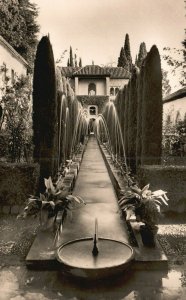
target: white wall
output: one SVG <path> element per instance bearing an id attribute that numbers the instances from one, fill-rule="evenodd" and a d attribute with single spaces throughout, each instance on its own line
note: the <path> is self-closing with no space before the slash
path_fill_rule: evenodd
<path id="1" fill-rule="evenodd" d="M 117 87 L 121 88 L 122 87 L 126 84 L 127 84 L 129 80 L 127 79 L 110 79 L 110 87 Z"/>
<path id="2" fill-rule="evenodd" d="M 78 90 L 77 96 L 78 95 L 88 95 L 88 87 L 90 83 L 95 83 L 96 85 L 96 95 L 99 96 L 104 96 L 106 93 L 106 80 L 104 79 L 79 79 Z"/>
<path id="3" fill-rule="evenodd" d="M 4 62 L 5 63 L 9 73 L 11 72 L 11 68 L 12 69 L 16 72 L 17 75 L 22 75 L 20 74 L 26 75 L 27 73 L 27 69 L 25 65 L 20 61 L 2 45 L 0 43 L 0 66 L 2 66 Z"/>
<path id="4" fill-rule="evenodd" d="M 10 79 L 9 83 L 11 83 L 11 78 L 12 69 L 15 75 L 13 76 L 27 75 L 27 66 L 21 59 L 19 54 L 15 52 L 15 54 L 14 55 L 14 51 L 15 50 L 11 51 L 11 45 L 9 50 L 6 45 L 3 44 L 2 40 L 0 40 L 0 68 L 4 65 L 6 66 L 7 72 L 6 74 Z M 0 72 L 0 89 L 4 84 L 3 80 L 4 76 L 4 72 Z M 1 95 L 1 90 L 0 92 L 0 97 Z"/>
<path id="5" fill-rule="evenodd" d="M 179 112 L 180 116 L 181 117 L 179 118 L 183 120 L 186 113 L 186 97 L 182 97 L 184 98 L 177 99 L 169 102 L 164 103 L 163 106 L 163 117 L 164 123 L 166 120 L 168 115 L 170 115 L 171 120 L 174 124 L 175 123 L 178 112 Z"/>

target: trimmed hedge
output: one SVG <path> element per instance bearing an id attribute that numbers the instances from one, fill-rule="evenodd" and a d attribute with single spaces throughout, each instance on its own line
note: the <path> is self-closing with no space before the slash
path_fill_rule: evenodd
<path id="1" fill-rule="evenodd" d="M 40 178 L 39 191 L 42 192 L 46 189 L 43 183 L 43 177 L 47 178 L 54 175 L 57 170 L 55 170 L 56 164 L 56 146 L 57 122 L 57 95 L 56 86 L 55 65 L 53 53 L 52 46 L 48 37 L 44 36 L 40 41 L 37 48 L 35 62 L 34 66 L 33 87 L 33 131 L 34 153 L 34 161 L 40 163 Z"/>
<path id="2" fill-rule="evenodd" d="M 29 194 L 35 194 L 37 189 L 39 176 L 39 165 L 32 163 L 28 164 L 24 163 L 23 164 L 11 163 L 1 163 L 0 166 L 0 206 L 7 205 L 11 206 L 12 205 L 23 205 Z"/>
<path id="3" fill-rule="evenodd" d="M 186 166 L 171 166 L 151 165 L 147 165 L 139 167 L 138 172 L 138 178 L 140 187 L 142 187 L 150 182 L 150 189 L 153 191 L 161 189 L 167 191 L 167 195 L 170 201 L 168 207 L 163 207 L 164 210 L 167 210 L 179 212 L 186 212 Z"/>

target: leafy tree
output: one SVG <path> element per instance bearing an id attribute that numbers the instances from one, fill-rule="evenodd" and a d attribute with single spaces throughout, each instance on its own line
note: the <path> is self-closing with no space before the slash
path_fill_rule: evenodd
<path id="1" fill-rule="evenodd" d="M 0 102 L 0 106 L 3 107 L 2 112 L 2 116 L 1 127 L 3 126 L 8 136 L 9 149 L 8 150 L 11 162 L 19 161 L 23 158 L 28 159 L 28 153 L 29 147 L 31 151 L 31 137 L 32 133 L 31 126 L 31 102 L 29 101 L 31 92 L 31 88 L 29 78 L 21 76 L 16 78 L 13 84 L 10 82 L 10 78 L 6 76 L 2 89 L 1 87 L 2 96 Z"/>
<path id="2" fill-rule="evenodd" d="M 162 78 L 160 58 L 159 52 L 155 44 L 150 50 L 146 57 L 144 65 L 143 88 L 143 99 L 142 114 L 143 118 L 142 123 L 142 164 L 159 164 L 161 161 L 161 155 L 162 133 Z"/>
<path id="3" fill-rule="evenodd" d="M 32 62 L 37 42 L 37 34 L 39 31 L 39 27 L 36 22 L 36 19 L 38 15 L 38 10 L 36 5 L 31 3 L 30 0 L 8 0 L 0 2 L 0 18 L 1 20 L 0 33 L 7 42 L 9 42 L 12 47 L 30 63 Z"/>
<path id="4" fill-rule="evenodd" d="M 164 53 L 162 57 L 163 59 L 167 64 L 167 67 L 168 65 L 170 71 L 168 72 L 170 73 L 179 80 L 179 85 L 183 87 L 186 85 L 185 74 L 186 63 L 185 56 L 185 50 L 184 48 L 176 49 L 177 48 L 163 47 Z"/>
<path id="5" fill-rule="evenodd" d="M 166 71 L 162 69 L 162 89 L 163 97 L 165 97 L 171 93 L 171 89 L 170 82 L 168 78 L 168 71 Z"/>
<path id="6" fill-rule="evenodd" d="M 55 173 L 54 167 L 56 163 L 55 160 L 55 155 L 54 155 L 56 151 L 55 146 L 57 127 L 57 112 L 56 89 L 56 83 L 55 68 L 53 52 L 48 36 L 44 36 L 40 41 L 37 48 L 34 70 L 33 87 L 33 128 L 34 134 L 33 138 L 34 144 L 34 157 L 35 161 L 40 163 L 40 191 L 43 191 L 45 187 L 44 186 L 43 178 L 47 178 Z"/>
<path id="7" fill-rule="evenodd" d="M 137 59 L 137 66 L 140 68 L 142 64 L 143 61 L 147 55 L 146 45 L 143 41 L 140 45 L 139 51 Z"/>
<path id="8" fill-rule="evenodd" d="M 132 60 L 130 46 L 130 44 L 129 37 L 128 32 L 125 37 L 124 50 L 129 66 L 129 70 L 131 70 L 132 66 Z"/>

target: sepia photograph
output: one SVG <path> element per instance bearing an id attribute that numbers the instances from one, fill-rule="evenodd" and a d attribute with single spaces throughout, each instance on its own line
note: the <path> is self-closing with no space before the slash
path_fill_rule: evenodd
<path id="1" fill-rule="evenodd" d="M 186 299 L 186 0 L 0 0 L 0 300 L 182 300 Z"/>

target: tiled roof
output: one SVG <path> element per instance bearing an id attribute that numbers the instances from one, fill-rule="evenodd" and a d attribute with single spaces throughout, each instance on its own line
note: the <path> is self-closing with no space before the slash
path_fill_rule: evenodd
<path id="1" fill-rule="evenodd" d="M 61 67 L 61 72 L 62 76 L 67 77 L 71 77 L 72 76 L 74 72 L 78 71 L 78 70 L 82 68 L 79 67 Z"/>
<path id="2" fill-rule="evenodd" d="M 129 72 L 125 69 L 122 67 L 107 67 L 106 69 L 110 72 L 111 76 L 111 78 L 122 78 L 129 79 L 130 77 L 130 72 Z"/>
<path id="3" fill-rule="evenodd" d="M 165 97 L 163 100 L 164 103 L 179 99 L 185 97 L 186 97 L 186 87 L 185 87 L 181 89 L 180 89 L 177 91 Z"/>
<path id="4" fill-rule="evenodd" d="M 97 65 L 86 65 L 86 66 L 81 68 L 79 67 L 61 67 L 61 71 L 62 75 L 66 77 L 83 76 L 108 76 L 112 78 L 120 78 L 127 79 L 130 77 L 130 73 L 128 71 L 121 67 L 101 67 Z"/>

